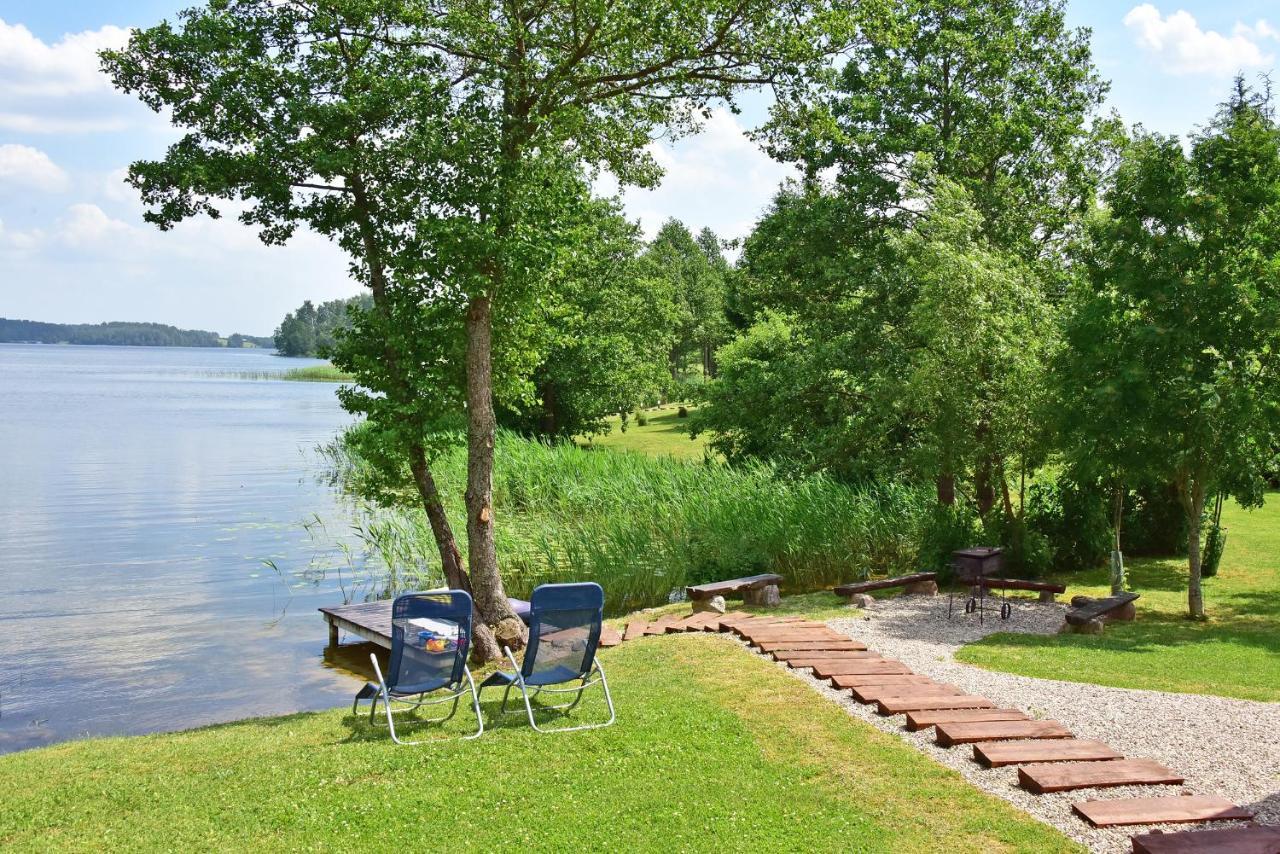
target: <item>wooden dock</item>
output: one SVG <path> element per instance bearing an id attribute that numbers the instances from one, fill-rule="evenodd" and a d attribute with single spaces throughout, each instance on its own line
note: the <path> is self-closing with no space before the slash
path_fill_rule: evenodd
<path id="1" fill-rule="evenodd" d="M 391 649 L 391 628 L 392 599 L 374 602 L 319 608 L 329 627 L 329 646 L 339 645 L 339 632 L 344 631 L 387 649 Z M 615 629 L 606 625 L 601 632 L 600 647 L 611 647 L 621 642 L 621 634 Z"/>

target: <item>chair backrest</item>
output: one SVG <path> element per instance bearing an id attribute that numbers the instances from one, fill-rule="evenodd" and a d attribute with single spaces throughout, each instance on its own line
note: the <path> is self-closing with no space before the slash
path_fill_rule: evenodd
<path id="1" fill-rule="evenodd" d="M 530 602 L 530 634 L 521 672 L 527 680 L 534 676 L 549 680 L 562 675 L 565 681 L 586 674 L 592 668 L 602 628 L 604 593 L 600 585 L 593 582 L 541 585 L 532 592 Z"/>
<path id="2" fill-rule="evenodd" d="M 386 680 L 388 688 L 399 693 L 421 693 L 457 683 L 462 679 L 471 638 L 473 606 L 471 596 L 461 589 L 403 594 L 394 600 L 392 608 L 392 647 Z"/>

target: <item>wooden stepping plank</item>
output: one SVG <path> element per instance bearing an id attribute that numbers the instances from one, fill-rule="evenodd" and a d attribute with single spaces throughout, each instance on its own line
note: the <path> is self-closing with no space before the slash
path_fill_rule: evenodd
<path id="1" fill-rule="evenodd" d="M 908 698 L 958 696 L 964 693 L 953 685 L 930 682 L 902 685 L 856 686 L 852 690 L 853 697 L 861 703 L 873 703 L 885 698 Z"/>
<path id="2" fill-rule="evenodd" d="M 650 624 L 646 621 L 632 621 L 627 623 L 624 636 L 624 640 L 632 640 L 645 634 Z"/>
<path id="3" fill-rule="evenodd" d="M 1254 826 L 1168 833 L 1156 832 L 1132 836 L 1131 841 L 1134 854 L 1275 854 L 1280 851 L 1280 826 Z"/>
<path id="4" fill-rule="evenodd" d="M 900 685 L 913 684 L 927 684 L 933 681 L 928 677 L 911 674 L 836 674 L 830 678 L 834 687 L 844 689 L 865 685 L 894 684 Z"/>
<path id="5" fill-rule="evenodd" d="M 877 653 L 855 652 L 849 658 L 829 657 L 817 657 L 793 659 L 785 662 L 789 667 L 800 669 L 835 666 L 848 662 L 871 662 L 884 660 Z"/>
<path id="6" fill-rule="evenodd" d="M 994 708 L 996 704 L 982 697 L 961 695 L 949 696 L 930 695 L 913 697 L 883 697 L 878 702 L 878 713 L 886 717 L 912 711 L 944 709 L 984 708 Z"/>
<path id="7" fill-rule="evenodd" d="M 1206 822 L 1220 820 L 1247 820 L 1253 818 L 1253 813 L 1217 796 L 1193 795 L 1144 798 L 1124 798 L 1109 800 L 1091 800 L 1072 804 L 1073 811 L 1096 827 L 1105 827 L 1146 824 Z"/>
<path id="8" fill-rule="evenodd" d="M 644 633 L 650 635 L 665 634 L 667 626 L 673 624 L 682 618 L 677 615 L 669 614 L 661 617 L 649 624 Z"/>
<path id="9" fill-rule="evenodd" d="M 811 633 L 796 634 L 788 633 L 780 634 L 755 635 L 745 638 L 753 647 L 765 641 L 778 641 L 795 640 L 836 642 L 840 639 L 836 636 Z"/>
<path id="10" fill-rule="evenodd" d="M 714 632 L 720 632 L 729 631 L 732 624 L 741 619 L 751 616 L 745 612 L 734 611 L 719 615 L 707 624 L 706 630 Z"/>
<path id="11" fill-rule="evenodd" d="M 746 624 L 739 623 L 731 626 L 731 631 L 741 637 L 770 634 L 818 633 L 827 634 L 838 637 L 845 637 L 824 624 L 818 623 L 772 623 L 758 624 L 754 623 Z"/>
<path id="12" fill-rule="evenodd" d="M 1155 761 L 1146 759 L 1116 759 L 1109 761 L 1061 764 L 1056 763 L 1024 765 L 1018 768 L 1019 782 L 1024 788 L 1035 794 L 1041 794 L 1087 788 L 1099 788 L 1127 785 L 1181 785 L 1186 778 Z"/>
<path id="13" fill-rule="evenodd" d="M 867 659 L 869 660 L 822 663 L 814 666 L 813 670 L 816 677 L 824 679 L 841 674 L 855 674 L 859 675 L 882 674 L 911 674 L 911 670 L 899 661 L 888 659 Z"/>
<path id="14" fill-rule="evenodd" d="M 609 626 L 602 626 L 599 641 L 600 646 L 605 648 L 617 646 L 623 642 L 623 637 L 617 630 Z"/>
<path id="15" fill-rule="evenodd" d="M 906 726 L 907 731 L 917 731 L 929 728 L 939 723 L 1027 720 L 1027 715 L 1017 709 L 956 709 L 954 710 L 921 710 L 907 713 Z"/>
<path id="16" fill-rule="evenodd" d="M 936 725 L 936 742 L 942 746 L 948 747 L 958 744 L 1015 739 L 1072 738 L 1072 734 L 1058 722 L 1052 721 L 1027 720 L 1025 721 L 940 723 Z"/>
<path id="17" fill-rule="evenodd" d="M 763 652 L 796 651 L 864 651 L 868 648 L 861 642 L 847 640 L 841 641 L 761 641 L 756 644 Z"/>
<path id="18" fill-rule="evenodd" d="M 673 633 L 691 631 L 701 631 L 706 624 L 713 619 L 718 620 L 719 615 L 707 613 L 696 613 L 686 617 L 675 623 L 668 625 L 666 629 L 667 633 Z"/>
<path id="19" fill-rule="evenodd" d="M 873 659 L 881 659 L 880 653 L 861 650 L 783 650 L 773 652 L 772 656 L 776 661 L 821 660 L 839 661 Z"/>
<path id="20" fill-rule="evenodd" d="M 1032 763 L 1099 761 L 1122 759 L 1122 755 L 1102 742 L 1082 739 L 1032 739 L 1028 740 L 993 742 L 974 745 L 974 758 L 981 764 L 990 768 Z"/>

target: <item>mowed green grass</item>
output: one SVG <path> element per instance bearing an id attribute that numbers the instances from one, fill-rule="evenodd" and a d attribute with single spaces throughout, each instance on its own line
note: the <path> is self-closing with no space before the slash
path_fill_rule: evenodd
<path id="1" fill-rule="evenodd" d="M 654 456 L 671 456 L 681 459 L 703 460 L 707 453 L 707 435 L 691 439 L 687 431 L 688 419 L 678 418 L 678 404 L 643 410 L 648 423 L 641 427 L 634 418 L 629 419 L 626 431 L 622 432 L 620 419 L 616 416 L 609 419 L 610 433 L 595 436 L 581 444 L 613 450 L 633 451 Z"/>
<path id="2" fill-rule="evenodd" d="M 1049 637 L 998 633 L 958 651 L 958 659 L 990 669 L 1041 677 L 1124 687 L 1216 695 L 1280 702 L 1280 493 L 1270 493 L 1264 508 L 1247 512 L 1234 505 L 1224 508 L 1224 524 L 1230 529 L 1219 575 L 1204 582 L 1208 621 L 1194 622 L 1186 619 L 1186 559 L 1136 560 L 1127 564 L 1132 589 L 1140 594 L 1137 622 L 1108 624 L 1102 636 L 1061 635 Z M 1110 593 L 1106 569 L 1065 577 L 1069 595 Z"/>
<path id="3" fill-rule="evenodd" d="M 1082 851 L 1058 832 L 973 787 L 896 739 L 858 721 L 765 661 L 721 636 L 683 635 L 640 639 L 603 653 L 620 714 L 610 729 L 540 736 L 514 718 L 473 742 L 443 741 L 401 748 L 346 710 L 255 720 L 169 735 L 92 740 L 0 757 L 0 849 L 155 850 L 159 849 L 492 850 L 520 847 L 542 850 L 936 851 L 942 838 L 950 851 Z M 573 714 L 581 720 L 603 716 L 602 702 L 594 700 Z M 450 734 L 461 734 L 469 716 L 460 715 Z"/>

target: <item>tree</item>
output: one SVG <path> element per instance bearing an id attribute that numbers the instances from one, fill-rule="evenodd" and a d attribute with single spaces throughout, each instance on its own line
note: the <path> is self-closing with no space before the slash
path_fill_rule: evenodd
<path id="1" fill-rule="evenodd" d="M 684 224 L 675 219 L 668 219 L 643 254 L 644 276 L 665 282 L 673 296 L 675 305 L 675 325 L 669 358 L 670 376 L 675 380 L 691 354 L 697 352 L 705 376 L 714 374 L 713 350 L 727 338 L 728 324 L 725 313 L 725 295 L 727 265 L 719 248 L 719 241 L 709 229 L 704 229 L 697 240 Z"/>
<path id="2" fill-rule="evenodd" d="M 630 411 L 657 397 L 664 384 L 668 354 L 675 324 L 673 293 L 667 280 L 642 275 L 638 259 L 640 244 L 638 228 L 623 217 L 616 202 L 600 200 L 588 210 L 573 252 L 552 284 L 551 293 L 532 323 L 540 338 L 537 348 L 543 357 L 532 376 L 532 401 L 499 401 L 499 422 L 525 433 L 553 440 L 606 431 L 606 416 Z"/>
<path id="3" fill-rule="evenodd" d="M 362 386 L 385 396 L 347 402 L 373 407 L 404 449 L 414 469 L 450 581 L 468 582 L 482 623 L 515 649 L 523 643 L 524 628 L 509 606 L 498 569 L 492 504 L 495 368 L 526 377 L 538 360 L 522 325 L 572 245 L 573 225 L 591 202 L 583 171 L 606 166 L 624 184 L 652 185 L 660 173 L 646 149 L 653 132 L 691 133 L 714 100 L 730 100 L 744 86 L 801 82 L 846 38 L 845 19 L 821 2 L 797 0 L 781 6 L 761 0 L 555 0 L 546 3 L 462 4 L 446 1 L 357 0 L 311 4 L 294 0 L 210 0 L 209 6 L 184 12 L 178 29 L 167 23 L 133 34 L 126 49 L 104 53 L 104 65 L 116 84 L 158 110 L 167 109 L 186 133 L 159 161 L 133 164 L 130 178 L 150 207 L 148 219 L 164 227 L 196 214 L 218 215 L 215 199 L 247 200 L 241 220 L 260 227 L 264 240 L 281 243 L 302 223 L 334 239 L 355 259 L 353 274 L 370 288 L 376 308 L 357 329 L 374 342 L 354 349 Z M 444 369 L 415 357 L 426 344 L 405 333 L 426 325 L 445 334 L 462 329 L 468 470 L 466 491 L 468 560 L 465 579 L 430 476 L 428 450 L 412 436 L 439 420 L 436 406 L 454 403 L 451 389 L 428 389 Z"/>
<path id="4" fill-rule="evenodd" d="M 1176 484 L 1188 524 L 1188 609 L 1194 619 L 1205 616 L 1201 580 L 1201 523 L 1207 497 L 1225 491 L 1247 506 L 1260 503 L 1280 426 L 1280 134 L 1274 120 L 1269 92 L 1257 95 L 1238 79 L 1234 93 L 1211 124 L 1193 138 L 1189 156 L 1176 138 L 1141 133 L 1129 148 L 1105 196 L 1106 208 L 1092 223 L 1087 263 L 1090 291 L 1082 302 L 1071 340 L 1084 395 L 1100 410 L 1098 420 L 1114 418 L 1110 429 L 1126 433 L 1123 443 L 1104 438 L 1091 445 L 1109 454 L 1128 480 L 1157 479 Z"/>

